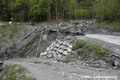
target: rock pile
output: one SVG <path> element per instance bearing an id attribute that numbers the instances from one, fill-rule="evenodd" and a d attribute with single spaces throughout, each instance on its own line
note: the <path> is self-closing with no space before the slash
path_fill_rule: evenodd
<path id="1" fill-rule="evenodd" d="M 48 58 L 54 58 L 60 60 L 65 58 L 65 56 L 66 56 L 72 52 L 72 46 L 71 41 L 64 40 L 66 41 L 58 40 L 58 39 L 52 43 L 47 49 L 46 51 L 41 53 L 40 56 L 46 56 Z"/>

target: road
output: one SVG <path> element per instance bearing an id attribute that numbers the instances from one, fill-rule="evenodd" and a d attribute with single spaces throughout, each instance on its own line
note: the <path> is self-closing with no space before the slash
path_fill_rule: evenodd
<path id="1" fill-rule="evenodd" d="M 85 36 L 87 37 L 96 39 L 104 41 L 110 43 L 120 45 L 120 36 L 108 35 L 95 34 L 86 34 Z"/>
<path id="2" fill-rule="evenodd" d="M 19 64 L 27 68 L 27 69 L 31 72 L 26 74 L 27 76 L 34 77 L 38 80 L 99 80 L 97 79 L 102 80 L 117 80 L 119 79 L 115 79 L 119 76 L 120 70 L 105 69 L 99 68 L 88 67 L 81 65 L 79 65 L 79 66 L 74 63 L 76 62 L 66 63 L 58 62 L 52 59 L 48 59 L 40 57 L 39 58 L 35 58 L 23 59 L 14 59 L 3 62 L 6 64 Z M 38 61 L 39 63 L 39 61 L 45 63 L 43 62 L 48 62 L 52 65 L 50 66 L 49 66 L 45 64 L 35 64 L 34 61 Z"/>

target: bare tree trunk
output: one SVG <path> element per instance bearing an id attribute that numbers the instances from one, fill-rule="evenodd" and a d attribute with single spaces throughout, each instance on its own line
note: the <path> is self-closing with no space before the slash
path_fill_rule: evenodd
<path id="1" fill-rule="evenodd" d="M 51 21 L 51 12 L 49 12 L 49 21 Z"/>
<path id="2" fill-rule="evenodd" d="M 70 14 L 70 20 L 72 17 L 72 7 L 71 5 Z M 72 6 L 71 0 L 70 3 Z"/>
<path id="3" fill-rule="evenodd" d="M 103 10 L 104 6 L 104 0 L 102 0 L 102 13 L 104 12 L 104 8 Z M 102 16 L 102 22 L 103 20 L 103 14 L 101 14 Z"/>
<path id="4" fill-rule="evenodd" d="M 93 5 L 92 8 L 92 20 L 95 16 L 95 9 Z"/>
<path id="5" fill-rule="evenodd" d="M 64 0 L 62 6 L 63 6 L 62 9 L 62 16 L 64 19 L 64 10 L 65 12 L 64 8 L 65 9 L 64 5 L 65 7 L 64 2 Z"/>
<path id="6" fill-rule="evenodd" d="M 78 12 L 77 14 L 78 7 L 79 3 L 78 5 L 78 0 L 76 0 L 76 16 L 78 19 Z"/>
<path id="7" fill-rule="evenodd" d="M 76 4 L 77 1 L 75 0 L 75 20 L 76 18 L 76 11 L 77 5 L 76 7 L 77 2 Z"/>
<path id="8" fill-rule="evenodd" d="M 58 19 L 58 15 L 57 8 L 57 0 L 56 1 L 56 21 Z"/>
<path id="9" fill-rule="evenodd" d="M 50 1 L 48 4 L 48 21 L 51 21 L 51 12 Z"/>
<path id="10" fill-rule="evenodd" d="M 63 16 L 64 18 L 66 13 L 67 7 L 67 1 L 69 0 L 64 0 L 63 3 L 64 4 L 63 7 L 64 5 L 63 10 Z"/>

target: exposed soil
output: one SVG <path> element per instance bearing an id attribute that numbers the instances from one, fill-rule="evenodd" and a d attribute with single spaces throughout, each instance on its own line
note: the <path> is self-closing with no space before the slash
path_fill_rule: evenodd
<path id="1" fill-rule="evenodd" d="M 75 62 L 67 63 L 68 64 L 64 63 L 58 62 L 52 59 L 40 58 L 31 58 L 27 59 L 14 59 L 3 62 L 6 64 L 11 64 L 9 63 L 15 64 L 19 64 L 27 68 L 30 72 L 31 73 L 26 74 L 27 76 L 34 77 L 38 80 L 94 80 L 92 79 L 97 80 L 99 79 L 97 78 L 96 79 L 94 78 L 91 77 L 99 76 L 103 76 L 105 78 L 98 78 L 104 80 L 117 80 L 116 77 L 116 75 L 119 79 L 120 75 L 120 70 L 105 69 L 99 68 L 91 68 L 81 65 L 77 65 Z M 45 64 L 35 64 L 34 61 L 38 61 L 39 63 L 39 61 L 45 63 L 43 62 L 48 62 L 52 65 L 50 66 L 49 66 Z M 82 78 L 86 76 L 89 76 L 90 78 L 84 78 L 84 79 Z M 104 79 L 107 77 L 112 77 L 114 78 Z"/>

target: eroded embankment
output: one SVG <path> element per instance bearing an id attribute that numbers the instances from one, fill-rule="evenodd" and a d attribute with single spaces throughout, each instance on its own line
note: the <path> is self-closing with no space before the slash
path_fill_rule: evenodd
<path id="1" fill-rule="evenodd" d="M 47 57 L 52 58 L 57 58 L 58 61 L 67 56 L 66 54 L 71 52 L 72 50 L 72 48 L 71 47 L 75 40 L 80 39 L 81 38 L 75 38 L 75 36 L 84 36 L 84 34 L 112 34 L 116 33 L 108 29 L 106 29 L 95 27 L 95 21 L 91 21 L 87 20 L 89 21 L 75 21 L 64 23 L 57 24 L 45 26 L 31 27 L 32 26 L 27 27 L 27 28 L 23 34 L 23 35 L 20 36 L 19 39 L 16 39 L 14 46 L 11 47 L 6 50 L 4 54 L 8 56 L 4 56 L 8 58 L 23 57 L 27 57 L 27 58 L 35 56 L 39 57 L 41 54 L 42 52 L 42 55 L 49 54 Z M 118 62 L 119 64 L 119 55 L 113 55 L 117 57 L 114 60 Z M 112 54 L 119 54 L 119 52 L 117 52 L 114 50 L 112 50 Z M 111 58 L 112 56 L 110 55 L 109 57 Z M 105 44 L 102 44 L 103 48 L 104 47 L 103 45 Z M 52 47 L 48 47 L 51 46 L 52 44 Z M 93 41 L 94 43 L 94 38 Z M 55 44 L 52 43 L 54 42 Z M 108 46 L 107 48 L 109 48 Z M 52 48 L 52 52 L 51 50 Z M 57 47 L 59 48 L 56 48 Z M 65 49 L 62 49 L 63 48 Z"/>

